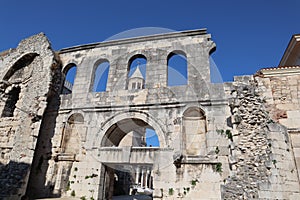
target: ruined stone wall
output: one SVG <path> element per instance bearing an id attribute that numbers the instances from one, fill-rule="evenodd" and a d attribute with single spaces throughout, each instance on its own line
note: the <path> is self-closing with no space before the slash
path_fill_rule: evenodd
<path id="1" fill-rule="evenodd" d="M 299 182 L 292 148 L 292 144 L 286 128 L 275 122 L 269 114 L 267 107 L 269 106 L 266 101 L 264 94 L 264 88 L 260 87 L 261 81 L 251 76 L 245 76 L 243 77 L 236 77 L 231 87 L 230 96 L 230 104 L 232 115 L 233 132 L 232 137 L 232 142 L 230 145 L 231 154 L 229 157 L 230 162 L 231 174 L 225 181 L 223 188 L 222 199 L 228 199 L 299 199 Z"/>
<path id="2" fill-rule="evenodd" d="M 1 149 L 0 168 L 0 197 L 6 199 L 19 199 L 25 194 L 32 163 L 44 113 L 47 106 L 47 100 L 57 88 L 53 87 L 55 82 L 53 78 L 54 71 L 58 69 L 60 75 L 59 62 L 55 54 L 51 49 L 50 44 L 45 36 L 42 33 L 21 41 L 17 48 L 9 51 L 9 53 L 3 56 L 0 61 L 1 87 L 0 93 L 1 97 L 0 112 L 1 112 L 0 127 L 0 134 L 1 140 L 0 145 Z"/>
<path id="3" fill-rule="evenodd" d="M 300 147 L 299 143 L 300 133 L 299 129 L 300 127 L 299 121 L 300 117 L 300 101 L 299 103 L 300 95 L 300 80 L 299 69 L 298 65 L 293 67 L 286 67 L 263 69 L 259 71 L 256 77 L 261 91 L 261 94 L 264 98 L 266 102 L 266 109 L 273 121 L 280 123 L 286 127 L 286 131 L 288 135 L 285 139 L 281 139 L 281 143 L 279 143 L 279 148 L 283 150 L 286 149 L 286 151 L 291 151 L 292 155 L 291 159 L 295 162 L 296 168 L 291 169 L 291 171 L 298 174 L 298 180 L 300 180 L 299 172 L 300 166 Z M 276 138 L 274 138 L 274 142 L 277 142 Z"/>

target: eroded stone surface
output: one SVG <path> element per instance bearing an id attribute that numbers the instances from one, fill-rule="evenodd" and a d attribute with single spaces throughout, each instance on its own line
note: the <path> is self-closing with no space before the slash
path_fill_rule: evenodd
<path id="1" fill-rule="evenodd" d="M 2 100 L 0 108 L 1 116 L 0 122 L 1 148 L 1 166 L 0 170 L 1 178 L 1 184 L 0 196 L 3 197 L 5 196 L 11 199 L 17 199 L 25 195 L 30 169 L 34 160 L 34 156 L 38 135 L 41 129 L 41 124 L 43 120 L 43 116 L 47 106 L 47 101 L 52 97 L 54 92 L 58 93 L 58 89 L 53 87 L 55 78 L 54 74 L 60 73 L 60 67 L 58 58 L 52 50 L 47 38 L 42 33 L 23 40 L 16 49 L 10 50 L 8 54 L 3 56 L 0 63 L 1 85 L 0 95 Z"/>

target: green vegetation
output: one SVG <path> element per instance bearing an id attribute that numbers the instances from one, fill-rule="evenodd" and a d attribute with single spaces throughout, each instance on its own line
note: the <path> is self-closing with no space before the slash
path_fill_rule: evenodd
<path id="1" fill-rule="evenodd" d="M 216 130 L 218 134 L 223 135 L 225 135 L 228 139 L 232 140 L 233 138 L 232 132 L 228 129 L 224 131 L 223 129 L 220 129 Z"/>
<path id="2" fill-rule="evenodd" d="M 217 163 L 216 166 L 216 172 L 217 172 L 221 173 L 222 171 L 222 163 Z"/>
<path id="3" fill-rule="evenodd" d="M 66 191 L 69 191 L 71 189 L 70 186 L 70 181 L 68 181 L 66 189 Z"/>
<path id="4" fill-rule="evenodd" d="M 191 182 L 192 187 L 193 186 L 196 186 L 197 182 L 199 182 L 196 178 L 194 181 L 194 178 Z"/>
<path id="5" fill-rule="evenodd" d="M 232 132 L 231 131 L 227 129 L 225 132 L 225 136 L 226 135 L 228 139 L 232 140 L 233 138 Z"/>
<path id="6" fill-rule="evenodd" d="M 92 176 L 85 176 L 85 179 L 97 177 L 99 175 L 95 174 L 90 175 Z"/>
<path id="7" fill-rule="evenodd" d="M 217 155 L 220 151 L 218 147 L 218 145 L 215 150 L 215 152 Z"/>

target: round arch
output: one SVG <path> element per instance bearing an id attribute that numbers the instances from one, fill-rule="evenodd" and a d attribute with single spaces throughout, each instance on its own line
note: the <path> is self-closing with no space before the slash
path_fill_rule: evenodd
<path id="1" fill-rule="evenodd" d="M 189 105 L 187 105 L 183 107 L 182 108 L 180 113 L 182 117 L 186 114 L 192 110 L 196 110 L 201 113 L 202 113 L 204 117 L 207 117 L 207 112 L 210 111 L 206 109 L 208 108 L 202 106 L 198 103 L 193 103 Z"/>
<path id="2" fill-rule="evenodd" d="M 152 57 L 151 56 L 151 52 L 149 51 L 139 50 L 135 50 L 137 51 L 133 51 L 126 54 L 126 62 L 128 66 L 126 67 L 130 67 L 131 62 L 135 59 L 141 57 L 141 58 L 145 58 L 147 61 L 148 63 L 148 58 Z"/>
<path id="3" fill-rule="evenodd" d="M 176 48 L 174 49 L 170 49 L 172 50 L 167 51 L 167 60 L 174 55 L 180 55 L 184 56 L 187 60 L 187 62 L 190 57 L 190 55 L 186 49 Z"/>
<path id="4" fill-rule="evenodd" d="M 191 106 L 193 107 L 189 107 L 184 110 L 182 116 L 185 117 L 192 117 L 201 118 L 205 118 L 205 114 L 204 110 L 199 107 L 195 106 Z"/>
<path id="5" fill-rule="evenodd" d="M 7 71 L 2 79 L 6 81 L 8 81 L 10 78 L 14 73 L 22 68 L 23 68 L 31 63 L 35 58 L 35 57 L 39 55 L 40 54 L 34 53 L 28 53 L 26 54 L 21 56 Z"/>
<path id="6" fill-rule="evenodd" d="M 185 57 L 187 60 L 187 53 L 183 50 L 174 50 L 170 52 L 169 51 L 167 58 L 168 61 L 172 56 L 176 55 L 180 55 Z"/>
<path id="7" fill-rule="evenodd" d="M 146 60 L 146 63 L 148 61 L 147 57 L 143 54 L 142 53 L 138 53 L 133 55 L 129 58 L 128 63 L 128 67 L 127 65 L 128 69 L 129 69 L 133 61 L 138 58 L 142 58 Z"/>
<path id="8" fill-rule="evenodd" d="M 84 118 L 82 114 L 80 113 L 72 113 L 68 118 L 67 122 L 70 123 L 76 124 L 77 123 L 84 123 Z"/>
<path id="9" fill-rule="evenodd" d="M 151 116 L 148 114 L 143 112 L 139 112 L 135 111 L 137 112 L 126 112 L 117 114 L 112 117 L 105 122 L 100 129 L 100 130 L 102 134 L 98 134 L 97 138 L 95 139 L 94 148 L 102 147 L 106 144 L 107 140 L 109 137 L 109 135 L 116 124 L 120 122 L 125 122 L 125 120 L 130 120 L 134 119 L 140 121 L 137 123 L 143 123 L 140 125 L 145 126 L 149 125 L 148 126 L 153 128 L 156 132 L 160 144 L 160 148 L 164 148 L 168 146 L 165 136 L 165 132 L 162 127 L 163 127 L 160 123 Z"/>
<path id="10" fill-rule="evenodd" d="M 69 70 L 70 69 L 75 66 L 76 68 L 77 66 L 78 65 L 74 62 L 69 62 L 68 64 L 63 67 L 62 71 L 65 76 Z"/>

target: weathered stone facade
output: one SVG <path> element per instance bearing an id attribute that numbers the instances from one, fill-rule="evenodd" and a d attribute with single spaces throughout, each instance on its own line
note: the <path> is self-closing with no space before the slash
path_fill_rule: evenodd
<path id="1" fill-rule="evenodd" d="M 67 48 L 56 52 L 52 51 L 49 42 L 43 34 L 36 35 L 22 41 L 17 48 L 2 53 L 0 63 L 1 76 L 0 131 L 1 164 L 0 169 L 0 198 L 7 199 L 61 197 L 65 196 L 90 199 L 113 199 L 120 195 L 133 195 L 132 184 L 153 189 L 152 199 L 300 199 L 299 171 L 300 167 L 300 119 L 300 67 L 285 67 L 262 69 L 256 75 L 236 77 L 232 83 L 211 83 L 209 56 L 216 48 L 206 29 L 171 33 L 112 41 Z M 186 59 L 187 80 L 185 85 L 168 86 L 168 76 L 169 58 L 174 54 L 183 55 Z M 97 66 L 104 61 L 109 63 L 109 68 L 106 91 L 98 92 L 93 91 Z M 145 78 L 138 69 L 138 81 L 130 81 L 129 72 L 131 61 L 139 56 L 147 60 Z M 145 146 L 145 129 L 155 130 L 159 141 L 159 147 Z M 73 85 L 64 80 L 67 72 L 74 65 L 77 69 Z"/>

